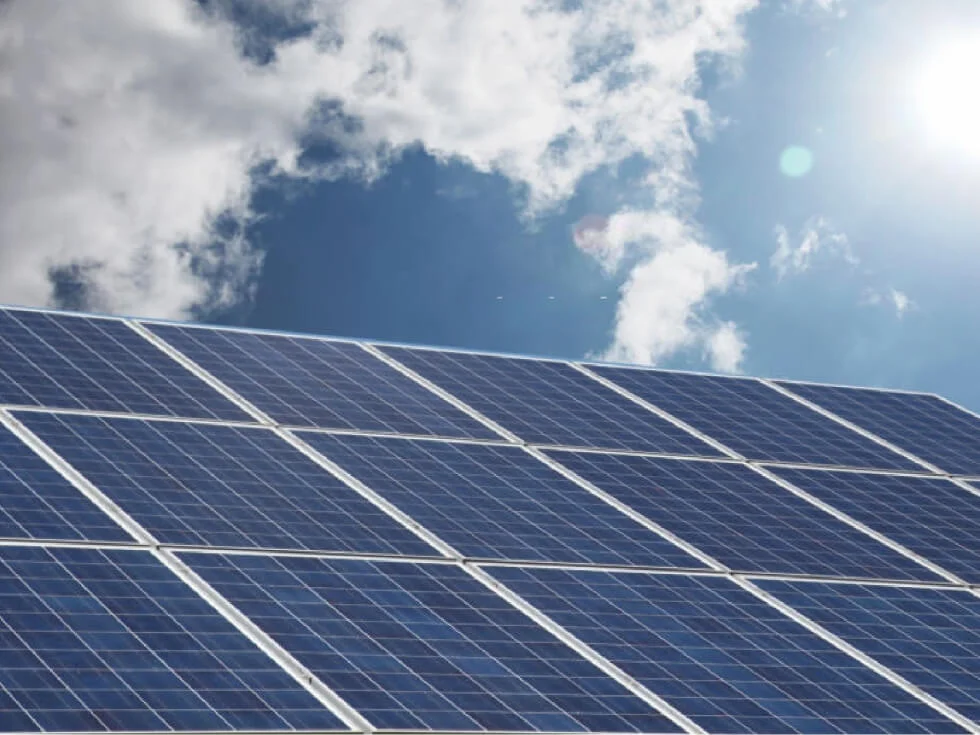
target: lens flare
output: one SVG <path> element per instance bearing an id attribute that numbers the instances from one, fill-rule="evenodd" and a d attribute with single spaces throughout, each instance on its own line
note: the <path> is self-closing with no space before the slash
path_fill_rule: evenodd
<path id="1" fill-rule="evenodd" d="M 780 169 L 784 175 L 793 178 L 798 178 L 804 176 L 809 173 L 813 165 L 813 153 L 807 148 L 802 146 L 794 145 L 786 148 L 782 151 L 780 158 Z"/>

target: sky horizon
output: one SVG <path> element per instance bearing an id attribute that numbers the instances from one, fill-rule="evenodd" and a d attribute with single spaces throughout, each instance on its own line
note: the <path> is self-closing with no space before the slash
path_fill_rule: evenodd
<path id="1" fill-rule="evenodd" d="M 969 367 L 980 357 L 980 334 L 974 327 L 980 303 L 980 225 L 975 192 L 980 181 L 980 7 L 969 0 L 663 0 L 418 0 L 172 0 L 62 4 L 51 0 L 8 0 L 0 4 L 0 133 L 6 137 L 0 168 L 0 303 L 27 305 L 567 359 L 591 359 L 689 370 L 933 392 L 980 410 L 980 394 Z"/>

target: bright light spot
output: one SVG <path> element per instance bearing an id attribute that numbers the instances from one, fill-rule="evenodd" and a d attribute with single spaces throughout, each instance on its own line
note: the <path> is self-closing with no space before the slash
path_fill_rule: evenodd
<path id="1" fill-rule="evenodd" d="M 913 102 L 930 135 L 938 142 L 970 154 L 980 156 L 980 91 L 977 86 L 977 78 L 980 67 L 980 38 L 972 36 L 948 40 L 935 50 L 922 66 L 913 81 Z"/>
<path id="2" fill-rule="evenodd" d="M 793 145 L 784 149 L 780 157 L 780 169 L 784 175 L 795 178 L 801 177 L 809 173 L 813 165 L 813 154 L 808 148 Z"/>

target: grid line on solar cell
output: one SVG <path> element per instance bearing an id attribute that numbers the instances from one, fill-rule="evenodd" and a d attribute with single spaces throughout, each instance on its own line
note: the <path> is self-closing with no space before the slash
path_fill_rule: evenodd
<path id="1" fill-rule="evenodd" d="M 0 547 L 0 729 L 7 731 L 87 731 L 295 729 L 345 729 L 340 721 L 152 556 L 146 552 Z"/>
<path id="2" fill-rule="evenodd" d="M 975 722 L 980 722 L 980 598 L 966 591 L 871 585 L 755 580 L 754 583 L 923 690 Z"/>
<path id="3" fill-rule="evenodd" d="M 180 556 L 209 583 L 379 729 L 540 731 L 677 732 L 676 726 L 457 566 L 284 557 L 184 554 Z"/>
<path id="4" fill-rule="evenodd" d="M 498 439 L 497 434 L 421 385 L 378 359 L 356 344 L 321 339 L 146 323 L 147 328 L 280 424 L 294 426 L 333 428 L 421 435 Z"/>
<path id="5" fill-rule="evenodd" d="M 165 421 L 19 412 L 18 419 L 161 543 L 227 547 L 278 548 L 387 554 L 438 555 L 435 550 L 356 492 L 267 429 Z"/>
<path id="6" fill-rule="evenodd" d="M 5 427 L 0 424 L 0 537 L 18 539 L 75 540 L 122 542 L 134 540 L 116 523 L 30 448 Z"/>
<path id="7" fill-rule="evenodd" d="M 672 415 L 749 459 L 839 466 L 870 467 L 889 469 L 921 469 L 917 464 L 756 380 L 752 379 L 589 365 L 589 369 Z"/>
<path id="8" fill-rule="evenodd" d="M 897 579 L 938 580 L 928 569 L 819 509 L 741 464 L 655 458 L 642 456 L 556 451 L 547 454 L 569 469 L 730 568 L 739 571 Z"/>
<path id="9" fill-rule="evenodd" d="M 945 479 L 937 478 L 793 468 L 769 467 L 771 472 L 935 564 L 969 582 L 980 583 L 980 501 L 979 497 Z"/>
<path id="10" fill-rule="evenodd" d="M 683 550 L 649 530 L 518 447 L 465 444 L 406 439 L 300 433 L 305 442 L 378 493 L 466 557 L 623 565 L 669 566 L 699 568 L 704 566 Z"/>
<path id="11" fill-rule="evenodd" d="M 645 451 L 657 453 L 716 457 L 722 454 L 688 432 L 564 363 L 484 355 L 381 346 L 381 350 L 421 376 L 454 395 L 489 419 L 531 443 Z"/>
<path id="12" fill-rule="evenodd" d="M 980 418 L 934 395 L 823 385 L 779 382 L 782 387 L 864 429 L 950 474 L 969 475 L 980 474 Z"/>
<path id="13" fill-rule="evenodd" d="M 232 403 L 138 334 L 122 321 L 37 312 L 0 309 L 0 404 L 21 405 L 218 419 L 249 420 L 248 416 Z"/>
<path id="14" fill-rule="evenodd" d="M 788 732 L 961 732 L 955 723 L 729 580 L 723 578 L 510 567 L 484 567 L 487 572 L 709 732 L 783 733 Z"/>

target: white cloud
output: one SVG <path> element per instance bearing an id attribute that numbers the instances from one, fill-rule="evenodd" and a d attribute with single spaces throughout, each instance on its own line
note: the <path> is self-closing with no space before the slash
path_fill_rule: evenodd
<path id="1" fill-rule="evenodd" d="M 64 3 L 32 0 L 9 3 L 0 10 L 0 132 L 4 153 L 0 161 L 0 298 L 10 303 L 48 303 L 54 295 L 50 269 L 75 269 L 88 283 L 91 308 L 178 317 L 194 304 L 236 299 L 261 259 L 241 238 L 222 236 L 216 226 L 222 212 L 246 213 L 252 186 L 250 167 L 265 159 L 286 170 L 292 169 L 308 100 L 270 70 L 257 69 L 240 58 L 231 29 L 194 14 L 189 3 L 161 0 L 136 4 L 126 0 Z"/>
<path id="2" fill-rule="evenodd" d="M 711 297 L 742 283 L 755 264 L 730 264 L 725 253 L 704 245 L 688 232 L 683 237 L 651 249 L 651 254 L 633 269 L 621 289 L 621 298 L 617 311 L 613 343 L 602 356 L 613 361 L 655 364 L 678 351 L 701 347 L 723 369 L 735 370 L 744 346 L 734 351 L 723 343 L 730 335 L 717 336 L 719 332 L 706 324 L 705 311 Z M 735 324 L 730 324 L 728 332 L 736 332 Z"/>
<path id="3" fill-rule="evenodd" d="M 844 19 L 847 15 L 848 0 L 784 0 L 783 7 L 788 11 L 805 15 L 817 19 L 823 18 Z"/>
<path id="4" fill-rule="evenodd" d="M 780 281 L 789 275 L 801 274 L 810 269 L 820 254 L 828 258 L 838 258 L 853 266 L 858 264 L 859 260 L 852 250 L 847 235 L 838 230 L 824 217 L 811 217 L 802 227 L 794 244 L 786 227 L 778 224 L 774 230 L 777 247 L 770 259 L 770 265 Z"/>
<path id="5" fill-rule="evenodd" d="M 707 338 L 705 351 L 712 368 L 720 372 L 734 373 L 739 371 L 747 347 L 744 335 L 734 322 L 727 321 L 716 327 Z"/>
<path id="6" fill-rule="evenodd" d="M 884 307 L 892 309 L 898 319 L 902 319 L 908 311 L 913 311 L 919 307 L 906 293 L 893 287 L 882 289 L 868 288 L 863 292 L 859 303 L 864 306 Z"/>
<path id="7" fill-rule="evenodd" d="M 704 244 L 689 214 L 696 190 L 688 168 L 695 146 L 689 123 L 709 131 L 712 117 L 698 94 L 699 67 L 708 59 L 736 59 L 744 44 L 739 21 L 757 0 L 598 0 L 574 9 L 548 0 L 242 0 L 271 17 L 279 13 L 308 31 L 276 44 L 270 62 L 262 66 L 241 52 L 246 37 L 220 14 L 203 15 L 191 0 L 101 1 L 14 0 L 3 5 L 0 58 L 0 300 L 49 304 L 56 295 L 50 272 L 71 273 L 87 282 L 88 307 L 179 318 L 198 305 L 240 298 L 261 259 L 244 238 L 228 236 L 219 223 L 248 217 L 258 164 L 286 176 L 378 176 L 401 151 L 418 145 L 435 157 L 502 174 L 514 183 L 531 215 L 567 200 L 584 174 L 640 155 L 651 167 L 646 181 L 651 207 L 619 212 L 576 243 L 592 252 L 610 273 L 628 261 L 635 264 L 623 288 L 610 354 L 646 362 L 713 338 L 703 326 L 706 299 L 737 282 L 746 269 Z M 307 141 L 329 139 L 339 158 L 316 166 L 297 163 Z"/>

